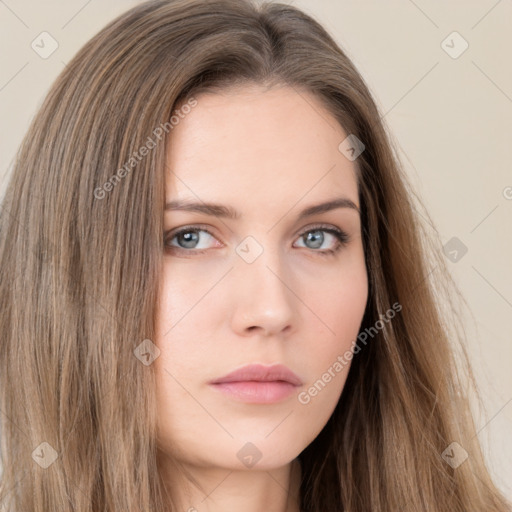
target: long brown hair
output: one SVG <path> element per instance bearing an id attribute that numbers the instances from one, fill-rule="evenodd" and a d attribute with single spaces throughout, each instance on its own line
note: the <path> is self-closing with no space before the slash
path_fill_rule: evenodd
<path id="1" fill-rule="evenodd" d="M 3 468 L 0 503 L 13 511 L 169 511 L 173 496 L 158 474 L 153 369 L 133 355 L 143 341 L 152 338 L 163 250 L 164 170 L 168 134 L 200 92 L 250 83 L 286 85 L 316 94 L 345 130 L 364 142 L 365 149 L 357 160 L 363 236 L 370 294 L 361 329 L 371 328 L 396 301 L 403 309 L 355 355 L 340 401 L 322 432 L 299 456 L 302 465 L 301 510 L 367 512 L 417 510 L 464 512 L 504 512 L 508 505 L 491 481 L 478 442 L 465 388 L 474 381 L 461 341 L 455 301 L 449 298 L 451 316 L 440 310 L 438 294 L 456 289 L 446 270 L 438 240 L 424 228 L 416 211 L 419 205 L 367 86 L 347 56 L 318 23 L 295 7 L 273 3 L 258 5 L 247 0 L 168 0 L 143 3 L 113 21 L 81 49 L 55 82 L 22 142 L 2 205 L 0 223 L 0 329 L 1 443 Z M 469 458 L 456 467 L 442 454 L 465 451 Z"/>

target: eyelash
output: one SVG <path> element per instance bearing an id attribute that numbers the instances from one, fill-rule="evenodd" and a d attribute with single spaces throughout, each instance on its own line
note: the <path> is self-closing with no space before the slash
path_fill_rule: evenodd
<path id="1" fill-rule="evenodd" d="M 333 235 L 337 241 L 336 245 L 333 249 L 321 250 L 310 249 L 315 253 L 317 253 L 322 256 L 332 256 L 349 243 L 350 237 L 343 231 L 331 226 L 321 225 L 316 225 L 309 228 L 298 235 L 300 238 L 311 232 L 320 231 L 326 232 Z M 185 227 L 173 233 L 171 239 L 169 240 L 170 231 L 165 233 L 164 244 L 168 252 L 181 252 L 197 254 L 205 254 L 210 249 L 186 249 L 174 246 L 170 246 L 167 242 L 184 233 L 195 232 L 195 233 L 203 231 L 207 233 L 214 238 L 216 237 L 207 229 L 201 226 L 193 226 L 189 227 Z"/>

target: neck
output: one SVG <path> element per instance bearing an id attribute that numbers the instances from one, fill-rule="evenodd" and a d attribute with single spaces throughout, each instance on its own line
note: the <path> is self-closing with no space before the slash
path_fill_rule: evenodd
<path id="1" fill-rule="evenodd" d="M 161 473 L 174 503 L 178 506 L 177 510 L 189 512 L 226 512 L 243 510 L 245 512 L 300 512 L 299 501 L 301 470 L 299 461 L 296 459 L 283 467 L 266 470 L 231 470 L 227 468 L 201 467 L 181 463 L 179 472 L 176 466 L 168 461 L 162 464 Z"/>

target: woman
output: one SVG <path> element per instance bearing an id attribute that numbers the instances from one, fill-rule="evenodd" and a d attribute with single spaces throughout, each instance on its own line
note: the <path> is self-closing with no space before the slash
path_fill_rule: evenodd
<path id="1" fill-rule="evenodd" d="M 360 511 L 421 510 L 462 512 L 510 510 L 487 473 L 468 405 L 464 376 L 472 378 L 470 367 L 458 368 L 451 342 L 463 336 L 454 315 L 441 316 L 433 280 L 453 288 L 438 249 L 421 230 L 408 185 L 366 85 L 348 58 L 319 24 L 293 7 L 273 3 L 257 6 L 245 0 L 177 0 L 145 2 L 116 19 L 83 47 L 54 84 L 24 140 L 2 205 L 1 222 L 1 315 L 2 505 L 13 511 L 175 511 Z"/>

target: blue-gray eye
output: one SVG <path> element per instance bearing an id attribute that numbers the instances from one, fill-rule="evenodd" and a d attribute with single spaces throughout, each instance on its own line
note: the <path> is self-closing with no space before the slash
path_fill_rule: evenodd
<path id="1" fill-rule="evenodd" d="M 334 228 L 317 227 L 317 228 L 310 229 L 302 233 L 299 239 L 304 241 L 306 247 L 314 250 L 320 254 L 327 255 L 335 253 L 348 243 L 348 235 L 342 231 Z M 324 250 L 316 251 L 318 249 L 323 245 L 326 239 L 325 232 L 332 238 L 334 238 L 334 246 L 331 242 L 331 247 Z M 328 236 L 326 240 L 330 240 Z"/>
<path id="2" fill-rule="evenodd" d="M 342 247 L 348 243 L 349 239 L 348 235 L 337 228 L 320 226 L 316 226 L 305 231 L 300 234 L 298 240 L 303 240 L 307 245 L 298 246 L 308 248 L 321 255 L 329 255 L 338 252 Z M 186 227 L 174 233 L 172 237 L 168 235 L 164 242 L 166 247 L 170 250 L 184 251 L 193 254 L 203 254 L 209 247 L 198 247 L 200 241 L 207 244 L 209 239 L 216 240 L 214 236 L 206 229 L 198 227 Z M 324 243 L 326 239 L 325 233 L 328 233 L 327 242 L 330 236 L 334 241 L 334 245 L 331 241 L 331 247 L 323 250 L 318 250 Z M 176 239 L 176 245 L 170 243 Z"/>
<path id="3" fill-rule="evenodd" d="M 206 230 L 197 228 L 187 228 L 180 231 L 176 232 L 170 241 L 174 240 L 174 239 L 178 240 L 178 249 L 195 249 L 200 250 L 206 248 L 196 247 L 199 241 L 209 237 L 212 238 L 214 237 Z M 206 233 L 206 236 L 201 236 L 200 233 Z M 175 245 L 171 245 L 171 247 L 176 247 Z"/>

